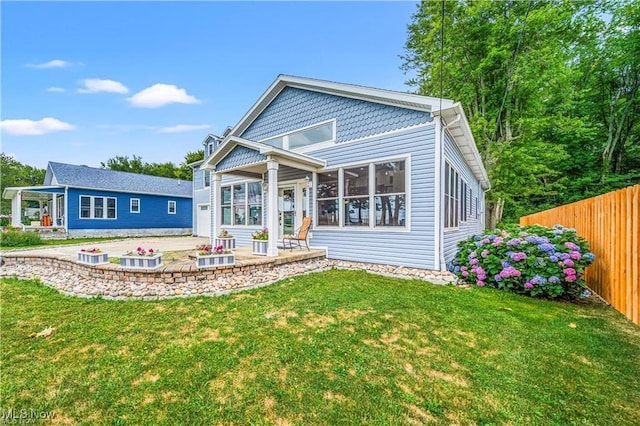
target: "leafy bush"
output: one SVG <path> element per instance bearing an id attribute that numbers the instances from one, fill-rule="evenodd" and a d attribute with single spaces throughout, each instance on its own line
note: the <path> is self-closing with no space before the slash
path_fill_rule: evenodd
<path id="1" fill-rule="evenodd" d="M 7 227 L 9 228 L 3 228 L 3 230 L 0 234 L 0 246 L 5 247 L 15 247 L 34 246 L 43 244 L 38 232 L 25 232 L 15 228 Z"/>
<path id="2" fill-rule="evenodd" d="M 455 258 L 449 265 L 449 270 L 465 281 L 480 286 L 488 286 L 529 296 L 545 298 L 560 298 L 572 300 L 589 295 L 582 277 L 585 267 L 592 263 L 595 257 L 589 250 L 589 242 L 577 236 L 575 230 L 556 225 L 552 228 L 537 226 L 516 227 L 506 230 L 498 230 L 482 235 L 477 235 L 458 244 L 459 250 Z"/>

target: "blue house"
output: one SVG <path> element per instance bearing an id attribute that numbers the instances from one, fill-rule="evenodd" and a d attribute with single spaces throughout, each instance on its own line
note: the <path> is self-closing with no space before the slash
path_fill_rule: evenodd
<path id="1" fill-rule="evenodd" d="M 326 249 L 328 258 L 439 270 L 454 256 L 457 242 L 483 230 L 485 193 L 490 184 L 461 105 L 450 100 L 320 80 L 280 75 L 233 128 L 228 128 L 220 137 L 209 135 L 205 140 L 207 159 L 195 165 L 194 198 L 197 212 L 194 216 L 198 234 L 207 233 L 213 238 L 225 227 L 235 236 L 239 245 L 250 245 L 252 232 L 266 226 L 269 230 L 268 256 L 276 256 L 282 235 L 295 233 L 305 216 L 312 217 L 311 246 Z"/>
<path id="2" fill-rule="evenodd" d="M 188 181 L 53 162 L 49 162 L 47 168 L 43 186 L 6 188 L 3 194 L 3 198 L 12 200 L 12 225 L 42 230 L 53 227 L 71 237 L 94 236 L 171 235 L 192 234 L 192 183 Z M 38 203 L 40 212 L 38 221 L 23 226 L 22 201 L 34 201 Z"/>

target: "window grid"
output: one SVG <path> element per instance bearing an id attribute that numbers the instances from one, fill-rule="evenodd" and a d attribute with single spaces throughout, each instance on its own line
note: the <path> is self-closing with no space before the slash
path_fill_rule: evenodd
<path id="1" fill-rule="evenodd" d="M 168 214 L 176 214 L 177 209 L 176 206 L 176 202 L 171 200 L 169 201 L 168 202 Z"/>
<path id="2" fill-rule="evenodd" d="M 80 219 L 116 219 L 117 205 L 115 197 L 81 196 L 80 197 Z"/>
<path id="3" fill-rule="evenodd" d="M 259 181 L 254 181 L 221 186 L 221 225 L 232 226 L 262 226 L 262 183 Z"/>
<path id="4" fill-rule="evenodd" d="M 355 227 L 373 228 L 378 227 L 406 227 L 406 184 L 405 180 L 406 160 L 390 160 L 381 162 L 363 164 L 316 174 L 316 200 L 317 226 L 336 226 L 348 228 Z M 343 206 L 342 210 L 337 208 Z"/>

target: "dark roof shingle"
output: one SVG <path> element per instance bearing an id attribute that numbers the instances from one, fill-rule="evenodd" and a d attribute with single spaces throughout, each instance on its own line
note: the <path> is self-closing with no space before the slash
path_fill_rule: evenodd
<path id="1" fill-rule="evenodd" d="M 48 162 L 58 185 L 124 192 L 185 197 L 192 197 L 192 182 L 188 181 L 119 171 L 53 162 Z M 43 184 L 50 185 L 51 181 L 47 182 L 49 173 Z"/>

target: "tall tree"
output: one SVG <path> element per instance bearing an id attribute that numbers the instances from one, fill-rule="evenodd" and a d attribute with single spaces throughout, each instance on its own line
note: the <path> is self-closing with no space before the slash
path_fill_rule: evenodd
<path id="1" fill-rule="evenodd" d="M 571 46 L 581 33 L 587 4 L 564 0 L 495 1 L 483 0 L 471 1 L 458 0 L 454 1 L 425 1 L 420 4 L 410 26 L 403 69 L 417 73 L 409 81 L 421 94 L 442 95 L 460 101 L 467 112 L 476 141 L 492 183 L 492 190 L 487 195 L 488 206 L 487 227 L 495 227 L 502 217 L 503 207 L 512 209 L 524 199 L 553 196 L 563 189 L 564 183 L 560 175 L 561 164 L 568 156 L 563 145 L 549 139 L 550 132 L 566 139 L 576 129 L 585 127 L 584 122 L 568 113 L 572 106 L 572 93 L 566 90 L 573 80 L 572 70 L 567 65 L 572 58 Z M 444 39 L 440 36 L 444 24 Z M 444 5 L 444 22 L 441 14 Z"/>
<path id="2" fill-rule="evenodd" d="M 127 156 L 118 156 L 111 158 L 105 162 L 101 162 L 101 166 L 108 169 L 149 175 L 188 180 L 192 180 L 192 174 L 193 170 L 189 164 L 204 158 L 204 150 L 193 152 L 188 152 L 179 166 L 177 166 L 171 162 L 159 163 L 150 163 L 144 162 L 140 156 L 134 155 L 132 159 Z"/>
<path id="3" fill-rule="evenodd" d="M 0 153 L 0 193 L 1 195 L 6 187 L 25 186 L 38 186 L 43 184 L 46 171 L 45 169 L 41 169 L 24 164 L 16 160 L 11 156 L 4 153 Z M 1 214 L 11 214 L 11 204 L 10 200 L 5 200 L 0 198 L 0 210 Z"/>

